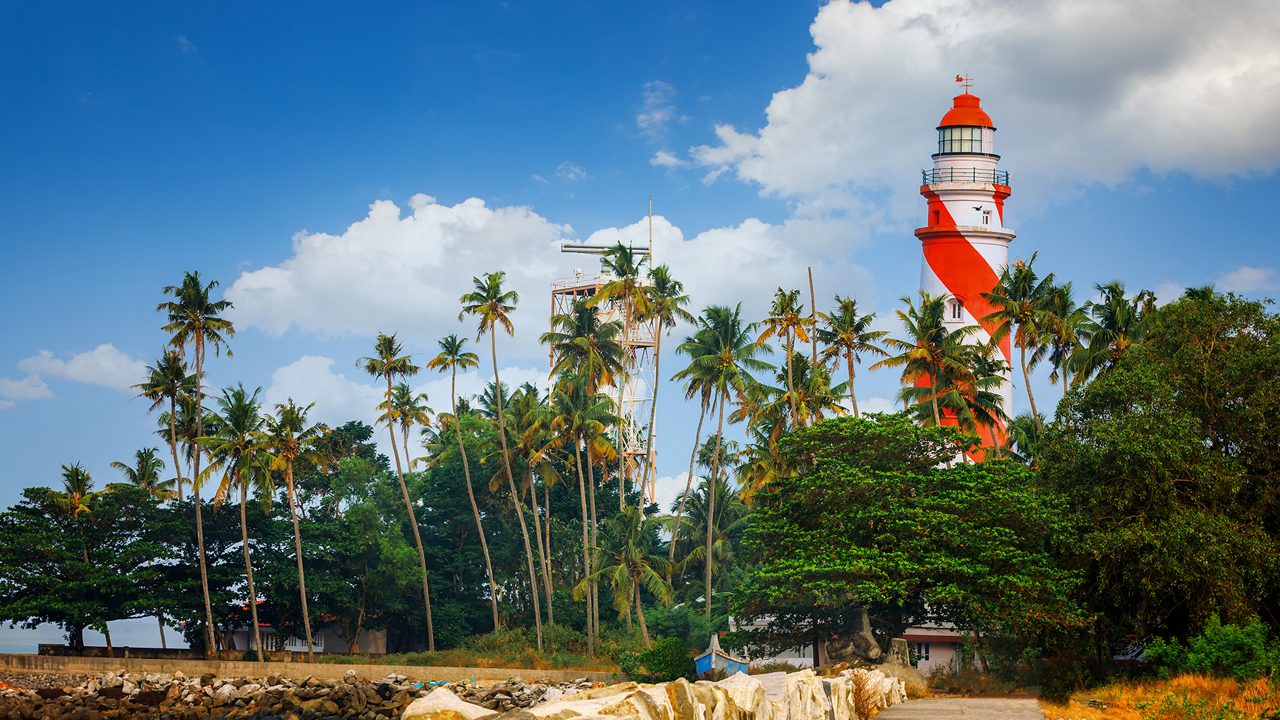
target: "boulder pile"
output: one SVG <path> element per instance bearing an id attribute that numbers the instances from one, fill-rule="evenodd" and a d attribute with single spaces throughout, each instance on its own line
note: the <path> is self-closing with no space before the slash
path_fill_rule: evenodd
<path id="1" fill-rule="evenodd" d="M 907 700 L 904 683 L 877 670 L 851 669 L 832 677 L 819 677 L 810 670 L 754 676 L 739 674 L 718 682 L 700 681 L 692 684 L 683 679 L 661 684 L 638 684 L 629 682 L 558 695 L 537 704 L 500 713 L 491 708 L 468 702 L 444 686 L 411 703 L 405 710 L 401 720 L 569 720 L 574 718 L 605 720 L 865 720 L 878 710 Z"/>

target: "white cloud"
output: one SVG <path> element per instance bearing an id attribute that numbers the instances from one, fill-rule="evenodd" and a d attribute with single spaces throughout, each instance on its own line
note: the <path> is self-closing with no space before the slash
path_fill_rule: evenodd
<path id="1" fill-rule="evenodd" d="M 1162 306 L 1174 301 L 1181 297 L 1184 293 L 1186 289 L 1184 285 L 1170 281 L 1166 281 L 1157 284 L 1152 292 L 1155 294 L 1157 305 Z"/>
<path id="2" fill-rule="evenodd" d="M 672 122 L 686 119 L 678 115 L 674 100 L 676 92 L 673 86 L 660 80 L 645 82 L 643 89 L 643 98 L 642 107 L 635 120 L 638 129 L 652 142 L 660 142 L 665 136 Z"/>
<path id="3" fill-rule="evenodd" d="M 176 41 L 180 50 L 184 55 L 193 56 L 198 54 L 198 48 L 195 43 L 190 40 L 187 36 L 183 35 L 176 36 Z"/>
<path id="4" fill-rule="evenodd" d="M 867 398 L 859 398 L 859 409 L 861 413 L 894 413 L 901 409 L 899 405 L 889 398 L 876 396 Z"/>
<path id="5" fill-rule="evenodd" d="M 556 175 L 568 181 L 573 182 L 581 181 L 590 177 L 587 171 L 582 165 L 569 161 L 563 161 L 557 168 Z"/>
<path id="6" fill-rule="evenodd" d="M 276 336 L 291 328 L 332 336 L 372 335 L 380 331 L 394 332 L 426 342 L 446 333 L 471 334 L 474 324 L 458 322 L 459 297 L 471 290 L 471 276 L 498 270 L 507 271 L 507 284 L 522 296 L 514 318 L 527 350 L 533 348 L 537 333 L 545 330 L 545 296 L 552 278 L 568 273 L 556 245 L 569 228 L 554 224 L 525 207 L 490 208 L 475 197 L 449 207 L 425 195 L 414 195 L 407 216 L 390 200 L 373 202 L 368 215 L 339 234 L 299 232 L 293 239 L 294 254 L 281 264 L 243 273 L 225 293 L 235 306 L 229 315 L 241 327 L 256 327 Z M 509 339 L 498 340 L 501 348 Z"/>
<path id="7" fill-rule="evenodd" d="M 1280 108 L 1280 6 L 1270 0 L 1239 0 L 1227 13 L 1215 0 L 1110 2 L 1106 0 L 1039 1 L 1003 0 L 895 0 L 882 6 L 834 0 L 820 10 L 810 29 L 817 49 L 808 56 L 809 71 L 801 84 L 775 93 L 766 110 L 767 122 L 757 133 L 717 125 L 716 143 L 692 149 L 693 157 L 713 175 L 728 171 L 774 196 L 822 198 L 892 188 L 894 213 L 899 219 L 915 209 L 913 173 L 929 161 L 935 124 L 957 90 L 951 79 L 957 72 L 973 71 L 976 89 L 999 128 L 997 143 L 1013 173 L 1014 190 L 1031 203 L 1071 193 L 1085 184 L 1122 182 L 1139 168 L 1211 177 L 1270 170 L 1280 164 L 1280 135 L 1272 131 Z"/>
<path id="8" fill-rule="evenodd" d="M 142 382 L 146 374 L 146 364 L 142 361 L 129 356 L 108 343 L 103 343 L 89 351 L 74 355 L 65 360 L 57 358 L 49 350 L 40 350 L 36 355 L 20 360 L 18 368 L 32 375 L 57 377 L 83 383 L 97 385 L 121 391 L 129 391 L 132 385 Z"/>
<path id="9" fill-rule="evenodd" d="M 1223 290 L 1244 294 L 1274 291 L 1280 288 L 1280 284 L 1277 280 L 1275 270 L 1271 268 L 1259 268 L 1247 266 L 1242 266 L 1217 278 L 1216 284 Z"/>
<path id="10" fill-rule="evenodd" d="M 9 400 L 0 399 L 0 410 L 5 410 L 10 409 L 16 407 L 16 403 Z"/>
<path id="11" fill-rule="evenodd" d="M 649 162 L 651 166 L 662 167 L 672 169 L 685 166 L 687 162 L 681 159 L 671 152 L 666 150 L 658 150 Z"/>
<path id="12" fill-rule="evenodd" d="M 53 394 L 44 381 L 36 375 L 28 375 L 19 379 L 12 379 L 0 376 L 0 397 L 10 401 L 44 399 L 52 398 Z M 6 406 L 12 408 L 12 401 Z"/>
<path id="13" fill-rule="evenodd" d="M 368 215 L 341 234 L 301 233 L 294 237 L 294 255 L 280 264 L 243 273 L 226 292 L 236 306 L 229 316 L 241 327 L 256 327 L 276 336 L 291 328 L 326 335 L 373 335 L 378 332 L 398 332 L 411 346 L 427 344 L 448 332 L 474 336 L 474 322 L 458 323 L 458 298 L 470 289 L 470 276 L 495 269 L 507 270 L 509 283 L 522 298 L 514 317 L 516 339 L 498 338 L 500 357 L 537 358 L 543 355 L 536 338 L 546 329 L 550 282 L 569 275 L 574 264 L 592 263 L 589 259 L 572 259 L 560 254 L 558 244 L 571 230 L 522 207 L 489 208 L 476 198 L 448 208 L 421 194 L 411 201 L 413 212 L 405 217 L 391 201 L 375 201 Z M 801 214 L 777 225 L 750 218 L 735 226 L 714 228 L 689 239 L 663 216 L 654 216 L 655 262 L 668 264 L 690 293 L 694 312 L 709 304 L 743 303 L 745 317 L 753 321 L 764 314 L 774 288 L 807 286 L 806 264 L 813 261 L 818 297 L 823 304 L 836 292 L 872 297 L 875 290 L 874 278 L 849 255 L 865 235 L 852 219 Z M 586 239 L 591 244 L 646 244 L 649 223 L 645 217 L 628 226 L 599 229 Z"/>

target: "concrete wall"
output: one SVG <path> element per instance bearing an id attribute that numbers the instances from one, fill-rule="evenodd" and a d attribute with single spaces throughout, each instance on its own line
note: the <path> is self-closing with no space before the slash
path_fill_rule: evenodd
<path id="1" fill-rule="evenodd" d="M 364 679 L 377 680 L 391 674 L 402 674 L 416 681 L 503 680 L 514 677 L 562 682 L 584 678 L 599 682 L 616 681 L 621 678 L 613 673 L 566 670 L 547 670 L 504 668 L 424 667 L 413 666 L 274 662 L 258 663 L 254 662 L 166 659 L 61 657 L 18 654 L 0 654 L 0 671 L 15 672 L 83 674 L 101 675 L 110 672 L 153 672 L 172 673 L 178 671 L 192 677 L 211 672 L 221 677 L 258 677 L 272 675 L 301 679 L 309 676 L 324 679 L 339 679 L 351 669 Z"/>

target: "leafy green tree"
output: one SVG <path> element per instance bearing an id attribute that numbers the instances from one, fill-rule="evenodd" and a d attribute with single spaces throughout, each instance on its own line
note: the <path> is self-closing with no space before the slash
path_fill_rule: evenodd
<path id="1" fill-rule="evenodd" d="M 860 417 L 854 386 L 855 364 L 861 362 L 863 355 L 887 355 L 879 343 L 888 335 L 887 331 L 873 329 L 875 313 L 861 315 L 854 299 L 835 295 L 836 308 L 830 313 L 821 312 L 817 315 L 823 325 L 816 329 L 817 338 L 824 346 L 822 353 L 823 360 L 833 364 L 842 358 L 846 361 L 848 374 L 848 388 L 854 417 Z"/>
<path id="2" fill-rule="evenodd" d="M 1273 617 L 1275 597 L 1280 596 L 1280 502 L 1273 488 L 1280 466 L 1280 344 L 1280 318 L 1261 303 L 1201 292 L 1144 315 L 1144 342 L 1130 345 L 1087 385 L 1072 390 L 1040 442 L 1040 468 L 1046 484 L 1072 498 L 1080 539 L 1075 559 L 1085 576 L 1081 599 L 1100 619 L 1095 629 L 1099 643 L 1108 644 L 1130 633 L 1185 636 L 1201 628 L 1215 612 L 1226 623 L 1243 623 L 1253 616 Z"/>
<path id="3" fill-rule="evenodd" d="M 658 522 L 653 518 L 644 518 L 636 508 L 624 507 L 620 513 L 611 517 L 605 526 L 599 559 L 594 575 L 583 580 L 574 591 L 581 595 L 587 593 L 590 581 L 603 579 L 612 591 L 614 606 L 620 616 L 629 614 L 634 605 L 645 649 L 651 647 L 641 596 L 642 588 L 664 603 L 670 599 L 670 589 L 664 580 L 662 572 L 664 560 L 660 554 L 657 532 Z"/>
<path id="4" fill-rule="evenodd" d="M 1076 583 L 1074 575 L 1057 567 L 1050 549 L 1065 538 L 1064 499 L 1041 492 L 1027 468 L 1004 460 L 944 467 L 958 443 L 976 444 L 976 437 L 959 435 L 953 428 L 922 427 L 902 414 L 830 419 L 791 433 L 780 442 L 785 471 L 757 495 L 755 509 L 746 530 L 744 576 L 734 595 L 734 612 L 741 618 L 774 617 L 754 642 L 777 648 L 848 632 L 858 607 L 868 608 L 896 637 L 908 624 L 924 621 L 948 622 L 983 639 L 995 633 L 1076 626 L 1081 620 L 1069 596 Z"/>

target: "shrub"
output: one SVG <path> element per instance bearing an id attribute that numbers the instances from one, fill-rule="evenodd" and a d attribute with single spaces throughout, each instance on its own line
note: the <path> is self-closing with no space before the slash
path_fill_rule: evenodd
<path id="1" fill-rule="evenodd" d="M 1190 638 L 1184 646 L 1175 639 L 1167 640 L 1158 637 L 1145 648 L 1144 659 L 1161 678 L 1168 678 L 1180 671 L 1223 677 L 1232 677 L 1243 680 L 1270 674 L 1276 667 L 1277 649 L 1268 642 L 1266 626 L 1255 619 L 1244 625 L 1222 624 L 1217 616 L 1212 615 L 1201 635 Z"/>
<path id="2" fill-rule="evenodd" d="M 681 638 L 688 650 L 698 652 L 706 648 L 715 627 L 713 621 L 707 619 L 702 611 L 682 604 L 671 608 L 657 607 L 646 610 L 649 631 L 655 636 Z"/>
<path id="3" fill-rule="evenodd" d="M 617 660 L 623 672 L 633 680 L 640 682 L 668 682 L 682 677 L 691 681 L 696 679 L 696 672 L 693 660 L 681 639 L 676 637 L 667 637 L 656 642 L 651 649 L 636 653 L 623 653 Z"/>

